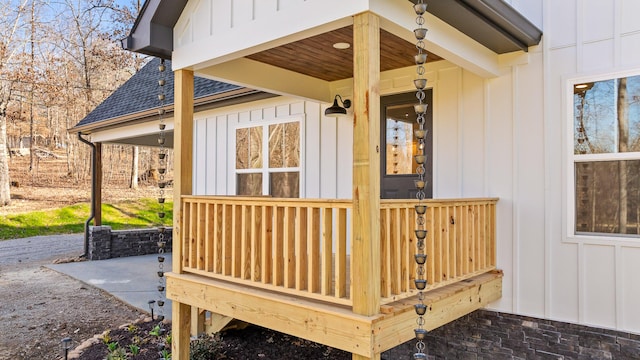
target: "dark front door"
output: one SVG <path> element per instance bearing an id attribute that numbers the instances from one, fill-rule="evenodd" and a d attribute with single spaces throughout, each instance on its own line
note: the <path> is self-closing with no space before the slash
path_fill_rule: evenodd
<path id="1" fill-rule="evenodd" d="M 381 97 L 381 146 L 383 150 L 381 156 L 381 199 L 416 199 L 416 191 L 414 183 L 417 178 L 415 156 L 418 150 L 418 142 L 413 132 L 419 128 L 416 119 L 416 115 L 413 105 L 418 103 L 414 92 Z M 425 90 L 425 102 L 429 105 L 426 115 L 425 128 L 428 132 L 424 144 L 427 157 L 425 164 L 425 194 L 427 198 L 432 198 L 432 181 L 433 177 L 432 168 L 433 139 L 432 134 L 432 90 Z"/>

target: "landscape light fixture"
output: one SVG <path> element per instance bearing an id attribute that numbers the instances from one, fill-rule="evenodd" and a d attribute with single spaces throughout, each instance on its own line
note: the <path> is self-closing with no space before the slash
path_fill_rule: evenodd
<path id="1" fill-rule="evenodd" d="M 151 317 L 152 321 L 154 318 L 154 306 L 156 302 L 155 300 L 149 300 L 148 302 L 149 310 L 150 308 Z"/>
<path id="2" fill-rule="evenodd" d="M 345 115 L 347 114 L 347 110 L 345 110 L 351 106 L 351 101 L 347 99 L 343 100 L 341 96 L 337 94 L 336 94 L 334 98 L 334 100 L 333 105 L 325 110 L 325 116 L 338 116 Z M 338 97 L 339 99 L 343 106 L 338 105 Z"/>
<path id="3" fill-rule="evenodd" d="M 66 337 L 61 340 L 60 346 L 63 352 L 64 358 L 66 360 L 68 359 L 68 355 L 69 351 L 71 348 L 72 339 L 70 337 Z"/>

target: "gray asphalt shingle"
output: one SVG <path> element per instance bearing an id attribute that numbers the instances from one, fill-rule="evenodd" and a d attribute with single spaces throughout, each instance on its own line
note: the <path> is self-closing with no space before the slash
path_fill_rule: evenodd
<path id="1" fill-rule="evenodd" d="M 158 95 L 160 91 L 158 83 L 160 76 L 158 69 L 160 58 L 154 58 L 145 65 L 140 71 L 135 74 L 77 124 L 76 127 L 90 124 L 94 124 L 107 120 L 156 108 L 160 105 Z M 195 77 L 194 82 L 194 99 L 241 88 L 238 86 L 203 78 Z M 174 101 L 174 78 L 171 66 L 171 61 L 166 60 L 165 78 L 166 82 L 164 92 L 166 96 L 165 106 L 172 105 Z"/>

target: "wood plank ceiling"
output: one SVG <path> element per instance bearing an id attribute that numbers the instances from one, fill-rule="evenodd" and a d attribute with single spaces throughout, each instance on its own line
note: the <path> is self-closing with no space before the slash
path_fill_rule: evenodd
<path id="1" fill-rule="evenodd" d="M 247 58 L 327 81 L 335 81 L 353 77 L 353 30 L 352 25 L 332 31 L 247 56 Z M 380 63 L 381 71 L 385 71 L 414 65 L 414 56 L 417 52 L 415 45 L 404 40 L 382 29 L 380 35 Z M 347 49 L 341 50 L 333 47 L 334 43 L 347 43 L 352 46 Z M 443 60 L 436 55 L 429 53 L 428 62 Z"/>

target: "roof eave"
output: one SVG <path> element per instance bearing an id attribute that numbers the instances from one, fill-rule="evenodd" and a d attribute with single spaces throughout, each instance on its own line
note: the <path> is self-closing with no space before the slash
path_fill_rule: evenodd
<path id="1" fill-rule="evenodd" d="M 528 47 L 539 44 L 543 32 L 521 14 L 503 0 L 454 0 L 446 1 L 436 0 L 424 0 L 428 5 L 428 11 L 486 47 L 499 54 L 520 50 L 528 52 Z M 146 0 L 140 12 L 128 37 L 122 41 L 122 47 L 127 50 L 170 60 L 173 49 L 173 35 L 172 31 L 188 0 Z M 414 3 L 418 0 L 408 0 Z"/>
<path id="2" fill-rule="evenodd" d="M 428 5 L 429 12 L 496 53 L 501 54 L 521 50 L 526 52 L 530 46 L 539 44 L 543 32 L 519 12 L 502 0 L 453 0 L 444 2 L 439 0 L 424 0 Z M 409 0 L 415 3 L 417 0 Z"/>
<path id="3" fill-rule="evenodd" d="M 234 105 L 242 102 L 253 101 L 276 96 L 276 95 L 248 88 L 241 88 L 233 90 L 201 97 L 194 100 L 194 111 L 197 112 L 227 106 Z M 156 120 L 158 115 L 158 107 L 153 108 L 142 111 L 78 126 L 68 129 L 68 133 L 81 133 L 85 135 L 119 126 L 123 124 L 133 124 Z M 167 117 L 171 117 L 174 110 L 174 104 L 169 104 L 165 106 L 165 113 Z"/>
<path id="4" fill-rule="evenodd" d="M 156 0 L 146 0 L 137 17 L 129 34 L 125 39 L 121 40 L 121 45 L 123 49 L 165 59 L 171 59 L 171 55 L 173 48 L 173 29 L 182 11 L 186 5 L 187 0 L 174 0 L 170 1 Z"/>

